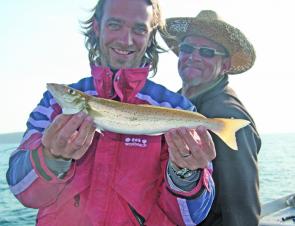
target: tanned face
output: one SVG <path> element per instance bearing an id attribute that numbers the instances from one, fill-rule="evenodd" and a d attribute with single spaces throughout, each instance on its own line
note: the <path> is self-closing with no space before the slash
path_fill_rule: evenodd
<path id="1" fill-rule="evenodd" d="M 228 69 L 229 65 L 228 58 L 219 55 L 209 58 L 201 55 L 197 48 L 191 53 L 179 52 L 178 69 L 180 75 L 184 84 L 189 84 L 192 86 L 198 86 L 203 85 L 217 78 L 221 74 Z M 195 36 L 187 36 L 182 42 L 190 45 L 194 47 L 207 47 L 216 50 L 220 52 L 225 52 L 223 47 L 212 41 L 203 37 Z"/>
<path id="2" fill-rule="evenodd" d="M 143 0 L 107 0 L 104 6 L 102 18 L 98 23 L 97 34 L 99 38 L 99 42 L 101 62 L 102 66 L 106 66 L 113 69 L 126 68 L 136 68 L 140 66 L 146 50 L 149 44 L 150 34 L 152 30 L 151 24 L 152 20 L 152 6 L 150 6 Z"/>

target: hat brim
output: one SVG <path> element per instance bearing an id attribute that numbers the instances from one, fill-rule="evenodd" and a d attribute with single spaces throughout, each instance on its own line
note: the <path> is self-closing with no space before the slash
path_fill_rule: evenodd
<path id="1" fill-rule="evenodd" d="M 231 59 L 231 64 L 230 68 L 227 73 L 230 74 L 238 74 L 246 71 L 252 67 L 255 61 L 256 56 L 255 51 L 252 45 L 240 30 L 220 20 L 216 20 L 210 21 L 187 17 L 188 18 L 180 17 L 175 18 L 168 18 L 166 21 L 166 28 L 168 32 L 171 36 L 162 35 L 163 39 L 171 50 L 178 56 L 179 51 L 178 46 L 182 40 L 186 37 L 195 35 L 205 37 L 223 46 L 228 52 Z"/>

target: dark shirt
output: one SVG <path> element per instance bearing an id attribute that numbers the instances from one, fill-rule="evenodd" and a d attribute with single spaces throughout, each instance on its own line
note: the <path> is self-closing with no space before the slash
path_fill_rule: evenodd
<path id="1" fill-rule="evenodd" d="M 261 141 L 254 122 L 252 118 L 235 93 L 228 85 L 228 77 L 226 74 L 214 87 L 191 99 L 196 106 L 198 112 L 210 118 L 220 117 L 225 118 L 233 118 L 246 119 L 252 123 L 236 133 L 238 147 L 238 151 L 233 151 L 226 145 L 215 134 L 211 133 L 215 146 L 217 154 L 216 158 L 213 162 L 214 171 L 213 176 L 216 186 L 216 196 L 211 210 L 208 216 L 200 225 L 203 226 L 257 226 L 259 221 L 260 209 L 259 195 L 258 191 L 259 187 L 258 169 L 257 162 L 257 155 L 261 146 Z"/>

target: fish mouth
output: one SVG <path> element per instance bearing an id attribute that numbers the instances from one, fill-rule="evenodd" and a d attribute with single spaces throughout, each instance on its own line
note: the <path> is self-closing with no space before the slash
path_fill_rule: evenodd
<path id="1" fill-rule="evenodd" d="M 46 85 L 47 89 L 51 94 L 52 95 L 54 96 L 56 92 L 55 91 L 55 87 L 54 89 L 55 85 L 54 83 L 47 83 Z"/>
<path id="2" fill-rule="evenodd" d="M 79 93 L 79 91 L 67 86 L 54 83 L 47 83 L 46 85 L 48 90 L 51 94 L 57 103 L 59 104 L 62 109 L 63 114 L 70 115 L 75 114 L 85 109 L 85 97 L 83 100 L 83 96 Z"/>
<path id="3" fill-rule="evenodd" d="M 47 83 L 46 85 L 47 89 L 51 94 L 53 97 L 57 98 L 59 94 L 60 95 L 64 90 L 64 88 L 55 83 Z"/>

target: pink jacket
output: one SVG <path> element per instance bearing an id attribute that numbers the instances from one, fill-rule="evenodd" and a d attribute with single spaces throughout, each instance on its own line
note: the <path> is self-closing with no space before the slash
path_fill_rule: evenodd
<path id="1" fill-rule="evenodd" d="M 29 159 L 32 169 L 25 175 L 19 175 L 20 166 L 19 161 L 12 161 L 8 173 L 8 182 L 16 197 L 26 206 L 39 209 L 37 220 L 37 225 L 44 226 L 89 226 L 112 225 L 139 225 L 129 206 L 132 206 L 145 220 L 144 225 L 152 226 L 179 225 L 192 225 L 198 223 L 206 217 L 214 196 L 214 187 L 211 175 L 211 169 L 203 169 L 200 181 L 194 190 L 190 192 L 179 191 L 167 182 L 166 172 L 168 157 L 168 150 L 163 136 L 128 135 L 105 132 L 101 136 L 97 133 L 90 148 L 82 159 L 73 162 L 65 178 L 59 179 L 47 168 L 40 144 L 41 132 L 33 133 L 26 139 L 26 135 L 18 153 L 14 154 L 11 158 L 26 159 L 18 156 L 25 156 L 24 152 L 29 153 Z M 93 67 L 91 82 L 88 77 L 76 84 L 94 84 L 97 95 L 106 98 L 118 98 L 122 101 L 137 104 L 151 104 L 151 99 L 155 100 L 149 92 L 157 92 L 158 85 L 146 80 L 148 68 L 121 70 L 114 75 L 108 68 Z M 62 111 L 48 93 L 42 98 L 49 99 L 50 121 Z M 114 80 L 115 96 L 110 96 L 109 92 L 102 91 L 111 90 L 112 82 L 112 76 L 117 76 Z M 166 101 L 173 97 L 174 100 L 180 97 L 170 91 L 168 96 L 165 88 Z M 19 183 L 24 183 L 25 179 L 19 180 L 34 174 L 25 187 L 21 188 Z M 39 105 L 46 102 L 42 100 Z"/>

